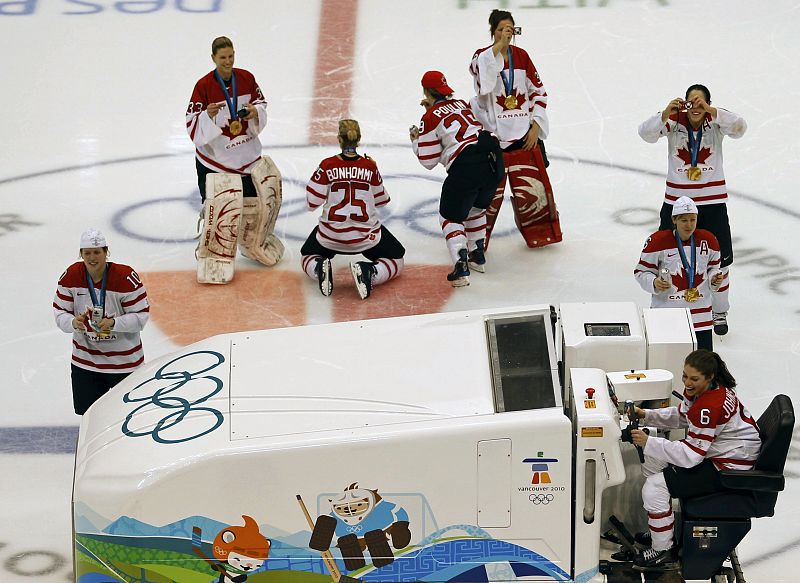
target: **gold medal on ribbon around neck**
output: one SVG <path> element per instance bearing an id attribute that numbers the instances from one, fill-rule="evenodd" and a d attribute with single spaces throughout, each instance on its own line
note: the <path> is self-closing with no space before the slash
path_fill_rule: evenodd
<path id="1" fill-rule="evenodd" d="M 239 135 L 242 131 L 242 122 L 237 119 L 231 121 L 229 126 L 231 134 L 235 136 Z"/>
<path id="2" fill-rule="evenodd" d="M 693 166 L 688 169 L 686 173 L 689 180 L 696 181 L 700 179 L 702 174 L 701 169 L 695 166 Z"/>
<path id="3" fill-rule="evenodd" d="M 698 289 L 695 286 L 686 290 L 684 297 L 687 302 L 694 302 L 698 300 L 700 296 Z"/>
<path id="4" fill-rule="evenodd" d="M 508 109 L 515 109 L 518 107 L 518 103 L 517 98 L 513 95 L 508 95 L 505 99 L 505 107 Z"/>

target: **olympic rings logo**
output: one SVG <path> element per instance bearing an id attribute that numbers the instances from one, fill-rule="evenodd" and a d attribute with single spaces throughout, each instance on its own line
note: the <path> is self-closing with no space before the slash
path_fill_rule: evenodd
<path id="1" fill-rule="evenodd" d="M 529 494 L 529 500 L 535 505 L 546 505 L 550 503 L 550 502 L 554 500 L 554 494 Z"/>
<path id="2" fill-rule="evenodd" d="M 207 374 L 226 360 L 222 354 L 212 351 L 196 351 L 176 357 L 159 368 L 153 377 L 142 382 L 123 396 L 123 403 L 141 403 L 127 415 L 121 429 L 127 437 L 140 437 L 151 436 L 155 442 L 163 444 L 181 443 L 204 436 L 222 425 L 224 418 L 222 412 L 210 406 L 200 406 L 222 390 L 223 382 L 220 378 Z M 153 425 L 152 420 L 159 409 L 169 412 Z M 191 423 L 183 423 L 191 413 Z"/>

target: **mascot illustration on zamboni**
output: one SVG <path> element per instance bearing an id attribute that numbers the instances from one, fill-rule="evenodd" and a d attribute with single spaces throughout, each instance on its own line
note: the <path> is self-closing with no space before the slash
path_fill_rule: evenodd
<path id="1" fill-rule="evenodd" d="M 342 494 L 329 499 L 332 509 L 331 514 L 318 516 L 309 544 L 310 548 L 323 552 L 330 548 L 334 534 L 338 537 L 337 544 L 347 570 L 351 571 L 364 567 L 366 563 L 363 552 L 368 549 L 373 565 L 378 568 L 390 564 L 395 560 L 391 547 L 398 549 L 405 548 L 411 541 L 408 514 L 403 508 L 385 500 L 374 490 L 359 488 L 357 482 L 347 487 Z"/>
<path id="2" fill-rule="evenodd" d="M 213 559 L 206 556 L 201 549 L 202 530 L 198 527 L 194 527 L 192 534 L 192 551 L 199 556 L 215 571 L 220 574 L 215 583 L 244 583 L 250 574 L 259 569 L 268 557 L 270 548 L 270 541 L 260 533 L 258 525 L 252 517 L 243 514 L 244 526 L 229 526 L 221 530 L 216 536 L 213 542 Z"/>

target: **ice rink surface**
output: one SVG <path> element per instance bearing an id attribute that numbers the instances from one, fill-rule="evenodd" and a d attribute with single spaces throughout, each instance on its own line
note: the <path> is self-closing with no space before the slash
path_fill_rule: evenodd
<path id="1" fill-rule="evenodd" d="M 647 306 L 649 299 L 631 276 L 643 241 L 656 226 L 664 189 L 665 143 L 647 144 L 636 135 L 637 125 L 697 81 L 710 87 L 714 104 L 742 114 L 750 127 L 743 139 L 725 141 L 725 165 L 736 260 L 731 271 L 730 333 L 714 342 L 739 382 L 739 394 L 754 415 L 759 415 L 778 391 L 800 403 L 800 205 L 795 194 L 800 172 L 800 39 L 800 4 L 792 0 L 519 0 L 504 2 L 481 0 L 363 0 L 351 3 L 355 33 L 320 18 L 322 1 L 190 0 L 126 1 L 32 0 L 0 3 L 0 33 L 4 45 L 3 138 L 0 144 L 1 333 L 4 406 L 0 414 L 0 581 L 70 581 L 71 449 L 78 421 L 72 410 L 69 379 L 70 338 L 54 326 L 51 305 L 58 276 L 77 257 L 79 233 L 93 225 L 107 234 L 112 259 L 135 266 L 145 281 L 153 309 L 143 340 L 147 359 L 218 332 L 517 304 L 632 300 Z M 473 95 L 467 67 L 474 49 L 489 44 L 486 20 L 492 7 L 510 8 L 524 32 L 518 43 L 531 53 L 549 94 L 551 176 L 565 241 L 543 249 L 528 250 L 514 227 L 508 202 L 503 207 L 485 275 L 473 275 L 471 287 L 453 291 L 443 279 L 450 265 L 435 213 L 443 169 L 427 172 L 416 162 L 407 140 L 407 128 L 421 117 L 419 76 L 427 69 L 443 70 L 460 98 Z M 270 270 L 241 259 L 232 285 L 201 289 L 194 281 L 193 236 L 199 202 L 192 149 L 182 117 L 195 81 L 211 69 L 210 40 L 222 34 L 233 38 L 238 66 L 254 72 L 269 102 L 270 121 L 261 140 L 284 174 L 284 205 L 276 232 L 288 243 L 284 262 Z M 303 209 L 304 184 L 322 158 L 337 152 L 312 130 L 312 102 L 323 98 L 315 78 L 335 78 L 343 63 L 353 87 L 332 87 L 331 110 L 344 105 L 362 125 L 364 151 L 376 159 L 392 199 L 386 223 L 407 249 L 405 274 L 361 303 L 339 258 L 335 296 L 325 299 L 299 268 L 299 247 L 317 220 Z M 792 581 L 800 553 L 799 452 L 794 448 L 787 464 L 787 490 L 779 497 L 776 517 L 757 520 L 739 550 L 750 582 Z"/>

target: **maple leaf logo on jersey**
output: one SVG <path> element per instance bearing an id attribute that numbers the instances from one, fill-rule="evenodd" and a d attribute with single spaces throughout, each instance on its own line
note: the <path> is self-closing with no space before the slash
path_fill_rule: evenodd
<path id="1" fill-rule="evenodd" d="M 681 291 L 689 289 L 689 282 L 684 268 L 682 265 L 679 269 L 678 273 L 671 274 L 671 278 L 672 284 L 676 287 L 678 291 Z M 700 286 L 704 280 L 704 276 L 700 273 L 695 273 L 694 284 L 696 288 Z"/>
<path id="2" fill-rule="evenodd" d="M 233 135 L 230 130 L 230 123 L 222 128 L 222 135 L 226 136 L 227 138 L 232 139 L 239 137 L 245 136 L 247 133 L 248 125 L 248 121 L 241 119 L 242 129 L 237 135 Z"/>
<path id="3" fill-rule="evenodd" d="M 515 90 L 511 95 L 516 99 L 517 107 L 513 109 L 521 109 L 524 102 L 525 102 L 525 98 L 524 94 L 520 93 Z M 496 99 L 497 104 L 503 108 L 503 111 L 507 111 L 511 110 L 512 108 L 506 106 L 506 96 L 502 95 L 498 95 Z"/>
<path id="4" fill-rule="evenodd" d="M 678 150 L 676 155 L 684 162 L 684 165 L 691 165 L 691 154 L 686 146 Z M 711 154 L 711 150 L 708 146 L 700 149 L 698 153 L 697 160 L 697 165 L 704 164 Z"/>

